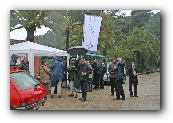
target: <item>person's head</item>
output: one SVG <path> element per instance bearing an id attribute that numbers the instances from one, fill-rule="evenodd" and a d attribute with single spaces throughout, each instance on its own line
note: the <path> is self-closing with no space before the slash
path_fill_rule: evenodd
<path id="1" fill-rule="evenodd" d="M 121 61 L 122 61 L 122 57 L 117 58 Z"/>
<path id="2" fill-rule="evenodd" d="M 113 61 L 113 63 L 116 63 L 117 60 L 114 56 Z"/>
<path id="3" fill-rule="evenodd" d="M 83 64 L 85 63 L 85 59 L 83 58 L 82 57 L 80 61 L 82 65 Z"/>
<path id="4" fill-rule="evenodd" d="M 62 62 L 62 57 L 61 56 L 57 56 L 56 60 L 60 62 Z"/>
<path id="5" fill-rule="evenodd" d="M 94 63 L 97 62 L 97 59 L 94 59 Z"/>
<path id="6" fill-rule="evenodd" d="M 54 61 L 56 61 L 57 57 L 55 54 L 53 57 Z"/>
<path id="7" fill-rule="evenodd" d="M 41 63 L 41 65 L 46 65 L 46 60 L 42 60 Z"/>
<path id="8" fill-rule="evenodd" d="M 90 62 L 88 61 L 85 62 L 88 64 L 90 64 Z"/>
<path id="9" fill-rule="evenodd" d="M 102 62 L 104 61 L 100 60 L 100 64 L 104 63 Z"/>
<path id="10" fill-rule="evenodd" d="M 132 67 L 135 67 L 136 66 L 135 62 L 132 62 Z"/>
<path id="11" fill-rule="evenodd" d="M 17 58 L 18 60 L 19 56 L 15 54 L 14 53 L 11 57 L 11 61 L 14 61 L 12 62 L 17 63 Z"/>
<path id="12" fill-rule="evenodd" d="M 23 60 L 25 63 L 28 62 L 28 57 L 24 57 Z"/>
<path id="13" fill-rule="evenodd" d="M 73 57 L 71 60 L 72 65 L 73 64 L 75 63 L 75 59 Z"/>

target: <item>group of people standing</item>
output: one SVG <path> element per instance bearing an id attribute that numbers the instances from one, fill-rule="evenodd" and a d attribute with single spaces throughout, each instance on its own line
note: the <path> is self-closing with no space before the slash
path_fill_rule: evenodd
<path id="1" fill-rule="evenodd" d="M 80 87 L 82 92 L 82 97 L 78 99 L 82 101 L 87 101 L 87 92 L 90 91 L 91 93 L 92 89 L 96 90 L 103 89 L 104 89 L 104 84 L 103 77 L 105 73 L 107 70 L 101 60 L 100 62 L 95 59 L 92 65 L 91 65 L 89 61 L 85 61 L 84 57 L 80 59 L 80 63 L 78 58 L 74 59 L 74 58 L 70 60 L 70 65 L 66 67 L 63 63 L 61 57 L 57 56 L 54 56 L 54 61 L 51 65 L 49 70 L 46 65 L 46 63 L 47 62 L 43 61 L 40 67 L 40 80 L 45 86 L 44 81 L 48 81 L 47 77 L 51 70 L 50 80 L 51 84 L 51 93 L 50 97 L 54 99 L 54 95 L 55 87 L 57 88 L 57 98 L 61 98 L 62 91 L 61 87 L 62 85 L 62 81 L 64 78 L 64 73 L 68 71 L 68 79 L 70 86 L 70 92 L 67 96 L 72 97 L 78 98 L 78 91 Z M 123 85 L 125 83 L 124 80 L 125 76 L 124 72 L 125 64 L 122 59 L 123 58 L 113 58 L 113 62 L 109 65 L 108 69 L 110 81 L 111 89 L 111 95 L 113 96 L 115 92 L 116 98 L 113 98 L 113 100 L 125 100 L 125 95 Z M 137 92 L 138 78 L 137 80 L 138 71 L 135 66 L 135 62 L 132 62 L 131 66 L 128 70 L 129 78 L 129 87 L 130 97 L 138 97 Z M 134 87 L 134 95 L 133 92 L 132 87 Z M 92 85 L 95 85 L 94 88 L 92 88 Z M 41 74 L 44 72 L 46 74 Z M 42 80 L 45 79 L 47 80 Z"/>
<path id="2" fill-rule="evenodd" d="M 103 77 L 106 70 L 105 66 L 101 65 L 102 63 L 101 61 L 100 63 L 95 59 L 93 64 L 91 65 L 89 61 L 85 61 L 85 59 L 83 58 L 80 59 L 80 64 L 78 58 L 75 59 L 72 59 L 70 64 L 67 69 L 69 75 L 68 79 L 70 83 L 70 87 L 71 93 L 67 96 L 75 96 L 75 98 L 79 97 L 78 96 L 77 91 L 78 90 L 80 86 L 81 88 L 82 94 L 82 98 L 79 98 L 79 100 L 83 101 L 87 101 L 87 93 L 88 91 L 92 92 L 92 86 L 94 83 L 95 87 L 93 89 L 97 90 L 102 89 L 104 88 Z M 74 94 L 75 91 L 75 95 Z"/>
<path id="3" fill-rule="evenodd" d="M 110 76 L 109 75 L 110 80 L 111 90 L 111 95 L 113 96 L 115 92 L 116 94 L 116 98 L 112 99 L 115 100 L 125 100 L 125 95 L 123 85 L 125 83 L 124 80 L 125 76 L 124 71 L 125 65 L 122 59 L 123 58 L 113 58 L 113 60 L 111 64 L 109 65 L 108 69 Z M 129 87 L 130 97 L 138 97 L 137 92 L 138 78 L 137 80 L 138 71 L 135 66 L 136 66 L 134 61 L 133 63 L 132 61 L 130 68 L 128 69 L 129 79 Z M 133 96 L 132 86 L 134 86 L 134 94 Z"/>
<path id="4" fill-rule="evenodd" d="M 89 61 L 85 61 L 84 57 L 80 59 L 80 64 L 78 58 L 74 59 L 75 58 L 71 59 L 70 65 L 66 67 L 63 63 L 61 57 L 59 56 L 53 56 L 54 60 L 50 66 L 50 68 L 48 68 L 46 60 L 42 60 L 40 67 L 40 81 L 46 89 L 48 88 L 48 84 L 50 81 L 51 89 L 51 93 L 50 97 L 54 99 L 55 89 L 57 90 L 57 97 L 61 99 L 62 90 L 61 85 L 62 87 L 62 82 L 64 78 L 64 74 L 68 71 L 68 78 L 70 85 L 70 92 L 69 97 L 73 96 L 76 98 L 78 98 L 78 90 L 81 86 L 82 95 L 82 98 L 79 98 L 79 100 L 83 101 L 87 101 L 87 91 L 93 92 L 92 91 L 92 89 L 98 90 L 100 89 L 104 89 L 104 84 L 103 77 L 107 70 L 101 60 L 100 62 L 95 59 L 92 65 L 91 65 Z M 109 65 L 108 69 L 110 81 L 111 89 L 111 93 L 112 97 L 116 93 L 116 98 L 113 98 L 113 100 L 125 100 L 125 95 L 123 86 L 124 82 L 124 71 L 125 65 L 122 59 L 123 58 L 113 58 L 113 62 Z M 128 69 L 129 81 L 129 87 L 130 97 L 138 97 L 137 93 L 138 77 L 137 79 L 138 74 L 138 70 L 136 67 L 135 62 L 132 62 L 130 68 Z M 18 66 L 20 70 L 29 70 L 29 62 L 26 56 L 24 58 Z M 13 55 L 10 64 L 16 64 L 18 56 Z M 134 91 L 133 92 L 132 87 L 134 87 Z M 93 89 L 92 85 L 95 85 Z"/>

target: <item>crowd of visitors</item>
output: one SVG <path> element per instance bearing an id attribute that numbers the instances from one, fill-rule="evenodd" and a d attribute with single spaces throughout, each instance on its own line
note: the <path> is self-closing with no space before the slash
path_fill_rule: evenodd
<path id="1" fill-rule="evenodd" d="M 48 87 L 48 83 L 50 82 L 50 88 L 51 92 L 50 96 L 51 98 L 55 98 L 55 93 L 59 99 L 62 95 L 62 83 L 64 79 L 68 78 L 68 79 L 70 87 L 70 92 L 68 96 L 78 98 L 78 90 L 81 89 L 82 95 L 82 97 L 78 99 L 82 101 L 87 101 L 87 92 L 92 92 L 93 90 L 97 90 L 104 89 L 104 83 L 103 79 L 104 75 L 107 71 L 107 70 L 103 62 L 104 61 L 97 61 L 97 59 L 94 59 L 94 61 L 92 65 L 89 61 L 87 61 L 86 62 L 84 58 L 78 59 L 79 58 L 73 59 L 75 58 L 71 59 L 70 64 L 69 66 L 64 65 L 60 56 L 54 56 L 53 58 L 54 60 L 48 68 L 46 60 L 41 60 L 40 71 L 40 81 L 44 86 L 47 91 Z M 111 94 L 112 96 L 116 95 L 116 98 L 113 98 L 113 100 L 125 100 L 125 95 L 123 87 L 125 75 L 124 73 L 125 68 L 125 64 L 122 59 L 123 58 L 113 58 L 111 63 L 108 67 L 110 82 L 111 90 L 110 88 Z M 132 62 L 131 66 L 128 70 L 129 78 L 129 87 L 130 97 L 138 97 L 137 92 L 138 79 L 137 78 L 138 74 L 138 70 L 136 67 L 135 62 Z M 20 64 L 18 65 L 19 69 L 29 71 L 29 62 L 27 57 L 24 57 Z M 14 54 L 11 59 L 10 65 L 12 65 L 16 64 L 18 58 L 20 58 L 18 56 Z M 132 86 L 134 87 L 134 93 L 133 95 Z M 68 77 L 67 77 L 66 73 L 68 73 Z"/>

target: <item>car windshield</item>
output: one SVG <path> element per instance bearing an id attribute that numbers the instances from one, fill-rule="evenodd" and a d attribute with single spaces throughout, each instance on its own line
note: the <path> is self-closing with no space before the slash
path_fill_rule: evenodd
<path id="1" fill-rule="evenodd" d="M 10 76 L 12 80 L 13 78 L 13 80 L 20 90 L 27 90 L 33 88 L 34 88 L 41 83 L 39 83 L 39 82 L 26 72 L 19 72 L 15 73 L 11 73 Z"/>

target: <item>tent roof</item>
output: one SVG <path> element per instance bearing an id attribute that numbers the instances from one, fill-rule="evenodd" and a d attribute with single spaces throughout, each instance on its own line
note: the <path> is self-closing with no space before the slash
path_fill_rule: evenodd
<path id="1" fill-rule="evenodd" d="M 19 55 L 25 54 L 29 52 L 33 52 L 34 54 L 34 56 L 51 56 L 56 55 L 63 56 L 67 56 L 68 52 L 67 54 L 67 51 L 65 51 L 54 48 L 39 44 L 28 41 L 20 43 L 17 44 L 11 45 L 10 46 L 10 55 L 15 54 L 21 54 Z"/>

